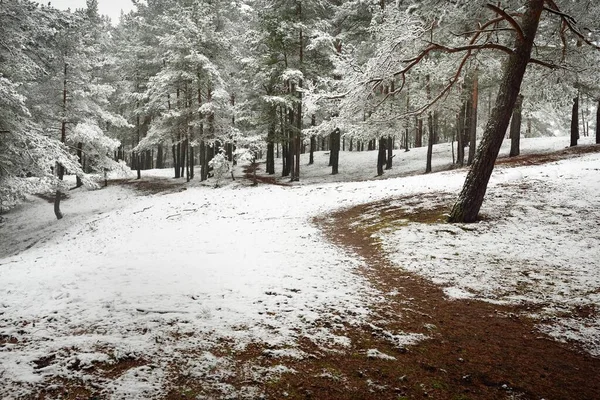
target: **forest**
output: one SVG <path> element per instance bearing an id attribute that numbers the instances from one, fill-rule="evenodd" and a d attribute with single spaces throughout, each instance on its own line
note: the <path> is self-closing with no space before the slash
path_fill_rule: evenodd
<path id="1" fill-rule="evenodd" d="M 600 210 L 600 2 L 591 0 L 228 0 L 130 0 L 135 7 L 115 21 L 99 13 L 98 0 L 85 0 L 85 8 L 64 10 L 29 0 L 0 0 L 0 397 L 10 399 L 372 398 L 381 399 L 597 398 L 600 394 L 600 265 L 598 261 Z"/>
<path id="2" fill-rule="evenodd" d="M 499 6 L 478 2 L 425 2 L 315 1 L 309 2 L 135 1 L 136 10 L 122 15 L 117 24 L 98 14 L 97 1 L 89 0 L 85 9 L 63 11 L 29 1 L 2 1 L 2 45 L 0 49 L 2 101 L 0 162 L 1 204 L 5 210 L 18 203 L 24 194 L 50 190 L 60 193 L 68 189 L 62 181 L 65 171 L 77 176 L 77 186 L 95 184 L 95 175 L 126 168 L 141 170 L 172 167 L 175 178 L 207 180 L 214 162 L 232 162 L 247 152 L 266 157 L 265 172 L 289 177 L 291 182 L 302 179 L 300 155 L 320 150 L 329 150 L 332 174 L 338 173 L 339 151 L 380 150 L 374 163 L 380 176 L 392 166 L 393 150 L 427 146 L 426 172 L 431 171 L 431 148 L 435 143 L 456 142 L 456 165 L 474 163 L 477 141 L 483 138 L 482 154 L 473 171 L 483 171 L 481 181 L 451 213 L 455 221 L 475 221 L 484 188 L 513 112 L 513 155 L 517 155 L 521 130 L 526 137 L 551 136 L 571 128 L 574 145 L 580 135 L 587 136 L 597 126 L 598 80 L 598 5 L 590 1 L 507 2 Z M 60 218 L 60 195 L 56 195 L 56 216 Z M 275 158 L 282 158 L 281 171 L 275 171 Z M 517 17 L 529 18 L 519 25 Z"/>

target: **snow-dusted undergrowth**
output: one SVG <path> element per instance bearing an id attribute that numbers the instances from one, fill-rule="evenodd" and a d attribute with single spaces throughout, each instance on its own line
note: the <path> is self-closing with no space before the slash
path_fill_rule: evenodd
<path id="1" fill-rule="evenodd" d="M 93 377 L 108 398 L 151 398 L 164 391 L 169 372 L 167 365 L 177 364 L 182 372 L 214 383 L 226 395 L 234 389 L 220 382 L 230 372 L 230 360 L 210 353 L 224 339 L 240 348 L 256 340 L 286 354 L 301 354 L 292 350 L 300 337 L 307 337 L 324 347 L 344 347 L 350 339 L 340 334 L 343 322 L 351 324 L 367 322 L 370 299 L 379 298 L 365 280 L 355 272 L 361 260 L 329 244 L 310 221 L 313 216 L 367 202 L 420 193 L 457 192 L 464 179 L 465 170 L 368 182 L 375 152 L 344 154 L 342 158 L 355 157 L 356 172 L 351 174 L 348 162 L 340 165 L 341 179 L 361 182 L 321 183 L 328 173 L 325 159 L 304 170 L 307 175 L 299 187 L 262 186 L 250 188 L 237 182 L 219 189 L 194 185 L 182 192 L 141 197 L 125 187 L 115 186 L 96 191 L 73 191 L 62 206 L 66 218 L 54 220 L 52 205 L 36 198 L 6 214 L 0 233 L 0 397 L 26 397 L 30 387 L 58 377 L 88 379 L 88 367 L 94 363 L 110 364 L 123 359 L 142 359 L 147 361 L 112 380 Z M 598 203 L 591 195 L 598 192 L 598 154 L 546 166 L 497 170 L 485 213 L 495 218 L 476 226 L 474 232 L 438 233 L 433 227 L 413 226 L 383 239 L 391 254 L 401 254 L 400 264 L 479 296 L 493 295 L 495 300 L 520 300 L 544 293 L 549 301 L 577 304 L 579 298 L 598 304 L 598 265 L 592 251 L 597 242 Z M 417 149 L 394 159 L 394 174 L 420 170 L 425 149 Z M 556 139 L 524 142 L 524 146 L 552 149 L 565 146 Z M 517 275 L 533 290 L 511 291 Z M 585 329 L 571 330 L 568 319 L 557 325 L 571 334 L 585 335 Z M 146 172 L 145 176 L 170 176 L 169 170 Z M 237 395 L 252 398 L 258 395 L 250 389 Z M 334 322 L 329 329 L 318 323 L 323 318 Z M 438 148 L 439 160 L 452 157 Z M 254 371 L 263 376 L 282 371 Z M 565 337 L 557 328 L 550 333 Z"/>

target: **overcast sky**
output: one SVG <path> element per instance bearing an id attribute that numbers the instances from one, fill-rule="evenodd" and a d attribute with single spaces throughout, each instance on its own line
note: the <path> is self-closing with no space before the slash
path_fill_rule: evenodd
<path id="1" fill-rule="evenodd" d="M 134 8 L 131 0 L 98 0 L 100 14 L 109 16 L 114 24 L 118 23 L 121 10 L 127 12 Z M 86 8 L 86 0 L 50 0 L 53 6 L 60 9 L 66 9 L 70 8 L 73 11 L 78 8 Z M 43 5 L 47 3 L 42 0 Z"/>

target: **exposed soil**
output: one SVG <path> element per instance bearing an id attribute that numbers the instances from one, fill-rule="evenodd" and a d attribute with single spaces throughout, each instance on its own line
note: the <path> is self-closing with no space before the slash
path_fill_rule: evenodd
<path id="1" fill-rule="evenodd" d="M 275 357 L 264 344 L 255 344 L 242 351 L 234 350 L 235 344 L 226 342 L 211 351 L 215 356 L 227 356 L 233 359 L 235 374 L 199 379 L 181 371 L 175 362 L 169 374 L 170 390 L 163 395 L 165 399 L 223 398 L 222 385 L 231 385 L 242 398 L 253 398 L 252 389 L 270 399 L 447 399 L 456 400 L 479 399 L 600 399 L 600 360 L 582 351 L 573 343 L 558 343 L 536 330 L 534 321 L 525 316 L 524 311 L 530 311 L 527 305 L 503 306 L 472 300 L 448 300 L 440 287 L 425 279 L 396 267 L 387 259 L 373 233 L 396 225 L 403 220 L 427 223 L 440 221 L 450 205 L 451 197 L 436 198 L 439 208 L 426 210 L 414 208 L 424 200 L 421 195 L 402 198 L 402 203 L 413 206 L 411 212 L 384 201 L 356 207 L 314 220 L 331 242 L 355 253 L 365 261 L 365 267 L 358 271 L 383 295 L 373 303 L 371 324 L 351 325 L 342 315 L 338 321 L 320 320 L 315 325 L 329 328 L 352 340 L 349 346 L 317 345 L 307 338 L 299 337 L 299 348 L 305 355 L 300 357 Z M 497 165 L 541 164 L 600 150 L 600 145 L 566 149 L 555 153 L 499 159 Z M 62 390 L 45 390 L 36 398 L 100 398 L 100 393 L 76 382 L 65 382 Z M 163 182 L 123 181 L 149 193 L 181 190 L 181 181 Z M 99 377 L 115 377 L 149 360 L 127 360 L 109 368 L 99 365 L 94 370 Z M 400 335 L 404 332 L 424 334 L 427 338 L 415 344 L 406 346 L 395 342 L 393 335 Z M 273 367 L 282 365 L 293 370 L 268 377 L 256 375 L 256 367 Z M 573 311 L 585 317 L 597 313 L 594 308 Z M 278 184 L 274 178 L 256 176 L 261 183 Z M 376 349 L 389 358 L 373 357 L 370 349 Z M 243 173 L 252 182 L 253 169 L 247 168 Z"/>
<path id="2" fill-rule="evenodd" d="M 502 157 L 497 159 L 495 165 L 509 165 L 513 166 L 530 165 L 539 165 L 560 160 L 579 156 L 585 154 L 600 152 L 600 145 L 588 145 L 584 146 L 578 146 L 570 147 L 550 153 L 540 154 L 529 154 L 512 157 Z"/>
<path id="3" fill-rule="evenodd" d="M 128 187 L 131 187 L 142 194 L 157 194 L 161 193 L 165 194 L 179 192 L 187 189 L 183 185 L 185 182 L 185 178 L 176 179 L 160 178 L 153 178 L 151 179 L 143 179 L 139 180 L 133 179 L 116 179 L 107 181 L 109 185 L 120 185 Z"/>
<path id="4" fill-rule="evenodd" d="M 262 183 L 275 185 L 282 186 L 291 186 L 283 182 L 279 182 L 275 176 L 271 176 L 259 175 L 258 173 L 261 169 L 259 162 L 254 164 L 251 164 L 243 168 L 244 176 L 249 181 L 253 182 L 256 180 L 257 183 Z"/>

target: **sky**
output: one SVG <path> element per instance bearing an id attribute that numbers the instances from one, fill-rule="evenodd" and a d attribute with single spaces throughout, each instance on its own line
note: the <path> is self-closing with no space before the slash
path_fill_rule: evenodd
<path id="1" fill-rule="evenodd" d="M 98 0 L 100 14 L 109 16 L 114 24 L 118 23 L 121 10 L 127 12 L 133 9 L 134 7 L 131 0 Z M 78 8 L 86 8 L 86 0 L 50 0 L 51 4 L 58 9 L 66 9 L 70 8 L 73 11 Z"/>

